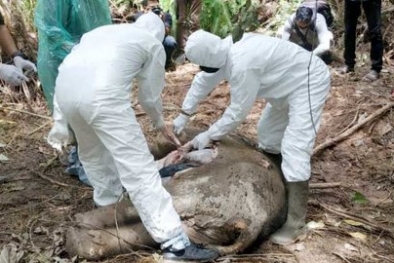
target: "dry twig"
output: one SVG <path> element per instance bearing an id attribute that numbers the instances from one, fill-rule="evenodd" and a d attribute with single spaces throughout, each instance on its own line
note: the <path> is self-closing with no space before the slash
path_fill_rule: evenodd
<path id="1" fill-rule="evenodd" d="M 382 115 L 387 111 L 393 107 L 394 107 L 394 102 L 390 103 L 378 110 L 373 113 L 361 122 L 355 125 L 337 136 L 317 146 L 313 151 L 313 155 L 315 155 L 319 153 L 323 150 L 336 144 L 341 141 L 342 141 L 347 138 L 355 132 L 366 124 Z"/>
<path id="2" fill-rule="evenodd" d="M 339 182 L 335 182 L 331 183 L 313 183 L 309 184 L 310 189 L 322 189 L 333 188 L 337 188 L 342 187 L 342 184 Z"/>
<path id="3" fill-rule="evenodd" d="M 35 129 L 27 134 L 27 136 L 29 136 L 38 131 L 44 128 L 48 125 L 52 123 L 50 120 L 49 122 L 47 122 Z"/>
<path id="4" fill-rule="evenodd" d="M 356 122 L 358 117 L 361 104 L 359 104 L 357 108 L 356 113 L 351 123 L 350 123 L 343 129 L 337 134 L 337 136 L 342 133 L 346 131 L 348 129 Z"/>
<path id="5" fill-rule="evenodd" d="M 0 109 L 4 109 L 5 110 L 17 112 L 22 113 L 33 116 L 49 120 L 52 120 L 52 118 L 50 117 L 37 114 L 22 110 L 14 109 L 7 107 L 1 107 L 0 105 Z"/>
<path id="6" fill-rule="evenodd" d="M 65 187 L 74 187 L 72 186 L 61 182 L 55 181 L 57 180 L 52 179 L 45 175 L 37 171 L 33 171 L 33 173 L 37 175 L 43 179 L 48 181 L 52 183 L 53 184 L 54 184 Z"/>
<path id="7" fill-rule="evenodd" d="M 347 263 L 351 263 L 346 257 L 338 253 L 334 252 L 332 252 L 332 254 L 338 257 Z"/>
<path id="8" fill-rule="evenodd" d="M 394 230 L 386 228 L 386 227 L 375 224 L 377 223 L 372 222 L 369 220 L 360 216 L 352 214 L 348 212 L 342 211 L 321 203 L 313 201 L 310 201 L 309 203 L 316 206 L 319 206 L 330 212 L 331 212 L 339 216 L 357 221 L 363 224 L 372 228 L 377 232 L 380 232 L 385 234 L 393 239 L 394 239 Z"/>

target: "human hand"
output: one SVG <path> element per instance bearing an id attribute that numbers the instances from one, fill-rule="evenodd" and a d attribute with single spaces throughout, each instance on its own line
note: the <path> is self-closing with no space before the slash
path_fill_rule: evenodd
<path id="1" fill-rule="evenodd" d="M 200 150 L 203 149 L 209 145 L 211 141 L 208 131 L 201 133 L 196 136 L 192 141 L 193 148 Z"/>
<path id="2" fill-rule="evenodd" d="M 182 131 L 183 131 L 186 126 L 188 122 L 190 117 L 185 115 L 181 113 L 180 113 L 177 118 L 174 119 L 173 124 L 173 129 L 175 133 L 175 134 L 180 135 Z"/>
<path id="3" fill-rule="evenodd" d="M 165 124 L 161 130 L 161 131 L 164 137 L 171 143 L 177 146 L 177 148 L 181 147 L 182 146 L 180 142 L 173 132 L 171 127 L 172 126 L 167 124 L 166 126 Z"/>
<path id="4" fill-rule="evenodd" d="M 37 72 L 37 69 L 34 63 L 19 56 L 15 56 L 13 59 L 14 65 L 23 72 L 23 70 L 25 70 Z"/>
<path id="5" fill-rule="evenodd" d="M 22 71 L 15 66 L 13 65 L 0 64 L 0 78 L 7 82 L 8 83 L 14 86 L 18 86 L 22 84 L 23 82 L 28 80 L 28 78 L 24 75 Z"/>
<path id="6" fill-rule="evenodd" d="M 70 131 L 66 123 L 65 123 L 61 121 L 56 121 L 55 119 L 54 124 L 47 137 L 47 142 L 54 148 L 60 151 L 62 151 L 63 148 L 67 146 L 67 144 L 71 141 L 72 135 L 71 137 Z"/>

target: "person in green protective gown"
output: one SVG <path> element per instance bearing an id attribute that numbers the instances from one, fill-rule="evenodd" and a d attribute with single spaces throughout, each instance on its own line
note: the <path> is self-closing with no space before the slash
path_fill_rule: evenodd
<path id="1" fill-rule="evenodd" d="M 83 34 L 103 25 L 111 24 L 111 16 L 108 0 L 38 0 L 35 11 L 35 25 L 38 30 L 38 36 L 39 42 L 37 64 L 39 77 L 48 106 L 51 112 L 53 111 L 53 97 L 56 79 L 58 74 L 58 67 L 71 50 L 80 40 Z"/>

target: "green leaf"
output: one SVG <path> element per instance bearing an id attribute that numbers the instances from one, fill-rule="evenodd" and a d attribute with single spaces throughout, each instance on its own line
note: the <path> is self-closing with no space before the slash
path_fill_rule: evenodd
<path id="1" fill-rule="evenodd" d="M 352 197 L 351 199 L 354 203 L 359 204 L 367 204 L 369 202 L 365 196 L 359 192 L 355 192 Z"/>

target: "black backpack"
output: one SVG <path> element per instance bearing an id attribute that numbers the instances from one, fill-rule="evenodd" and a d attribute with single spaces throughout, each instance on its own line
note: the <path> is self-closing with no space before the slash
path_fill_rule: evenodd
<path id="1" fill-rule="evenodd" d="M 327 27 L 329 27 L 333 24 L 334 20 L 334 17 L 332 13 L 331 8 L 329 4 L 327 1 L 321 0 L 304 0 L 301 4 L 300 6 L 302 6 L 310 8 L 317 11 L 317 13 L 319 13 L 324 16 L 324 17 L 326 21 Z"/>

